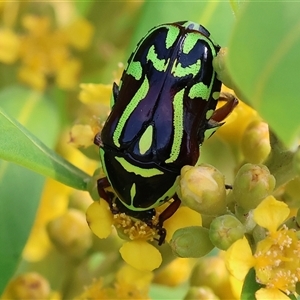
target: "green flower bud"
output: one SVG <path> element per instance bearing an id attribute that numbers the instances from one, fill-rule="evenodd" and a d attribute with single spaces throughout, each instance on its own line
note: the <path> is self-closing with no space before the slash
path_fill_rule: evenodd
<path id="1" fill-rule="evenodd" d="M 267 167 L 263 165 L 254 165 L 249 163 L 242 166 L 238 172 L 235 179 L 232 192 L 235 200 L 240 207 L 246 212 L 257 207 L 258 204 L 265 198 L 273 192 L 275 185 L 275 179 L 273 175 L 271 175 Z"/>
<path id="2" fill-rule="evenodd" d="M 251 163 L 256 164 L 262 163 L 267 157 L 269 154 L 271 149 L 269 137 L 269 131 L 267 123 L 258 121 L 254 121 L 248 125 L 243 135 L 241 143 L 242 150 L 246 160 Z"/>
<path id="3" fill-rule="evenodd" d="M 300 196 L 299 198 L 300 192 L 300 178 L 298 177 L 296 177 L 296 178 L 288 182 L 285 186 L 284 192 L 282 196 L 283 201 L 287 204 L 288 204 L 289 207 L 298 208 L 300 207 Z"/>
<path id="4" fill-rule="evenodd" d="M 207 164 L 203 164 L 195 167 L 189 166 L 184 166 L 181 170 L 180 188 L 178 190 L 179 196 L 184 204 L 202 214 L 211 215 L 220 215 L 226 211 L 226 193 L 224 176 L 215 168 Z"/>
<path id="5" fill-rule="evenodd" d="M 201 258 L 195 266 L 190 278 L 190 286 L 196 286 L 200 287 L 205 286 L 209 287 L 213 290 L 216 295 L 222 299 L 237 299 L 234 297 L 230 281 L 230 275 L 226 267 L 225 262 L 223 258 L 219 256 L 211 256 L 209 257 L 205 257 Z"/>
<path id="6" fill-rule="evenodd" d="M 219 300 L 221 299 L 217 296 L 215 294 L 212 289 L 206 286 L 202 286 L 204 287 L 190 287 L 188 291 L 188 292 L 184 298 L 184 300 L 208 300 L 206 299 L 213 300 Z"/>
<path id="7" fill-rule="evenodd" d="M 209 238 L 209 230 L 200 226 L 190 226 L 192 227 L 187 227 L 176 230 L 170 242 L 171 247 L 176 256 L 180 257 L 191 258 L 196 258 L 201 257 L 205 255 L 211 251 L 215 247 L 212 243 Z"/>
<path id="8" fill-rule="evenodd" d="M 62 252 L 74 258 L 81 258 L 92 245 L 92 234 L 87 224 L 85 214 L 79 210 L 73 209 L 69 209 L 65 214 L 53 220 L 48 224 L 47 228 L 49 236 L 52 241 L 57 248 Z"/>
<path id="9" fill-rule="evenodd" d="M 217 75 L 218 79 L 222 81 L 226 86 L 232 89 L 234 89 L 234 84 L 230 75 L 228 72 L 228 68 L 226 66 L 226 59 L 227 53 L 228 51 L 226 47 L 222 47 L 224 48 L 221 48 L 218 54 L 213 60 L 213 65 L 214 69 L 217 73 Z"/>
<path id="10" fill-rule="evenodd" d="M 222 47 L 215 58 L 213 60 L 213 67 L 217 74 L 217 78 L 225 85 L 229 88 L 234 90 L 236 95 L 240 99 L 246 99 L 245 95 L 243 95 L 243 94 L 235 84 L 229 72 L 228 71 L 228 67 L 226 66 L 226 62 L 228 50 L 226 47 Z"/>
<path id="11" fill-rule="evenodd" d="M 243 224 L 235 217 L 231 215 L 225 215 L 215 218 L 212 222 L 209 231 L 209 235 L 210 239 L 214 245 L 218 248 L 222 250 L 227 250 L 236 240 L 240 239 L 244 236 L 245 230 Z"/>
<path id="12" fill-rule="evenodd" d="M 253 210 L 248 211 L 250 212 L 245 213 L 243 209 L 243 208 L 237 206 L 236 209 L 235 216 L 240 220 L 244 227 L 244 229 L 246 233 L 251 233 L 257 224 L 254 219 L 253 216 Z"/>

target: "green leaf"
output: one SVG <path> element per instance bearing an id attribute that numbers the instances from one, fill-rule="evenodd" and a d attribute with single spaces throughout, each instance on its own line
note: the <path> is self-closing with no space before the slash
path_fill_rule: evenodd
<path id="1" fill-rule="evenodd" d="M 197 22 L 205 26 L 210 32 L 215 41 L 221 45 L 225 45 L 227 43 L 234 20 L 234 16 L 231 9 L 230 3 L 219 1 L 197 1 L 192 3 L 186 0 L 171 1 L 161 0 L 163 1 L 149 0 L 145 2 L 142 8 L 140 16 L 140 21 L 135 32 L 129 48 L 130 52 L 134 49 L 136 44 L 151 28 L 160 24 L 179 21 L 185 21 L 185 20 Z"/>
<path id="2" fill-rule="evenodd" d="M 18 262 L 32 226 L 40 199 L 45 179 L 38 174 L 14 164 L 0 159 L 0 242 L 1 246 L 0 251 L 0 267 L 1 271 L 0 282 L 0 295 L 8 281 L 12 276 L 17 266 Z M 24 124 L 42 138 L 44 142 L 53 147 L 58 133 L 58 121 L 54 107 L 43 97 L 34 96 L 30 90 L 16 86 L 12 88 L 8 88 L 0 92 L 0 106 L 15 116 Z M 5 128 L 0 125 L 1 132 L 0 139 L 2 139 L 0 145 L 0 153 L 6 146 L 12 137 L 7 135 Z M 49 127 L 49 123 L 54 125 Z M 2 138 L 6 136 L 6 140 Z"/>
<path id="3" fill-rule="evenodd" d="M 255 271 L 252 267 L 248 273 L 245 279 L 242 290 L 241 296 L 241 300 L 251 300 L 256 299 L 255 296 L 255 292 L 261 288 L 263 286 L 256 282 L 256 276 Z"/>
<path id="4" fill-rule="evenodd" d="M 8 115 L 0 108 L 0 126 L 1 130 L 0 141 L 0 157 L 5 160 L 10 161 L 32 170 L 45 176 L 50 177 L 66 185 L 82 190 L 86 190 L 88 181 L 90 177 L 85 173 L 67 161 L 45 145 L 17 121 Z M 33 98 L 38 97 L 37 95 L 32 95 Z M 43 133 L 44 134 L 48 133 L 46 129 Z M 36 125 L 40 128 L 39 124 Z"/>
<path id="5" fill-rule="evenodd" d="M 63 165 L 59 168 L 56 160 L 51 162 L 52 156 L 52 151 L 44 145 L 46 144 L 52 148 L 56 144 L 56 140 L 59 133 L 59 125 L 58 114 L 54 105 L 44 96 L 28 89 L 15 86 L 0 92 L 0 157 L 8 159 L 15 162 L 19 162 L 25 166 L 31 167 L 32 169 L 39 168 L 47 170 L 47 165 L 42 167 L 36 166 L 37 162 L 43 163 L 42 155 L 46 155 L 45 161 L 49 164 L 48 168 L 55 169 L 57 173 L 61 170 Z M 0 281 L 0 295 L 8 281 L 13 275 L 15 271 L 25 244 L 27 240 L 34 221 L 36 212 L 40 201 L 45 179 L 46 178 L 34 172 L 9 162 L 0 159 L 0 268 L 1 272 Z M 4 109 L 16 118 L 21 122 L 44 142 L 44 144 L 18 122 L 4 112 Z M 78 185 L 82 186 L 83 179 L 78 180 Z"/>
<path id="6" fill-rule="evenodd" d="M 90 10 L 93 3 L 93 1 L 88 0 L 85 0 L 81 1 L 74 1 L 73 4 L 74 4 L 76 9 L 81 16 L 83 16 L 87 15 Z"/>
<path id="7" fill-rule="evenodd" d="M 260 2 L 252 2 L 250 1 L 243 6 L 238 17 L 229 46 L 228 61 L 227 60 L 228 69 L 236 85 L 248 103 L 267 121 L 272 129 L 286 145 L 290 145 L 296 140 L 299 135 L 300 129 L 299 117 L 300 113 L 300 106 L 298 102 L 298 90 L 300 74 L 300 57 L 299 53 L 300 47 L 300 23 L 299 19 L 300 3 L 296 2 L 291 3 L 283 1 L 277 2 L 270 1 Z"/>
<path id="8" fill-rule="evenodd" d="M 0 293 L 1 295 L 7 283 L 12 277 L 18 265 L 21 254 L 26 243 L 34 221 L 36 212 L 40 201 L 41 195 L 45 180 L 42 176 L 31 171 L 8 162 L 0 160 L 0 242 L 0 267 L 1 271 L 0 282 Z"/>

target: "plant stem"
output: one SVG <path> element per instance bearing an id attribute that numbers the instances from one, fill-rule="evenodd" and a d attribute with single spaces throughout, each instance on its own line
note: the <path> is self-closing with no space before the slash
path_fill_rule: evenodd
<path id="1" fill-rule="evenodd" d="M 293 166 L 293 162 L 295 154 L 296 153 L 286 149 L 286 148 L 278 139 L 272 131 L 270 131 L 270 136 L 271 152 L 265 163 L 268 168 L 273 176 L 275 177 L 276 181 L 276 188 L 277 188 L 286 183 L 292 179 L 297 175 Z"/>

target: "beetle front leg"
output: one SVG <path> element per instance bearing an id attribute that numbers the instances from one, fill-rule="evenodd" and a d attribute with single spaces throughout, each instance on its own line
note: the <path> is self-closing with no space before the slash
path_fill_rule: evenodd
<path id="1" fill-rule="evenodd" d="M 164 221 L 165 221 L 171 217 L 177 210 L 179 207 L 181 203 L 181 201 L 177 195 L 176 193 L 173 198 L 174 201 L 159 215 L 158 226 L 157 224 L 158 232 L 158 233 L 160 237 L 158 241 L 158 246 L 162 245 L 165 239 L 166 235 L 166 230 L 163 226 Z"/>
<path id="2" fill-rule="evenodd" d="M 216 122 L 218 123 L 224 120 L 234 109 L 238 104 L 239 101 L 238 100 L 235 96 L 229 93 L 223 92 L 220 94 L 219 101 L 226 101 L 226 104 L 214 111 L 213 115 L 212 116 L 209 121 L 210 122 Z"/>
<path id="3" fill-rule="evenodd" d="M 113 206 L 114 193 L 106 191 L 105 188 L 107 188 L 111 186 L 107 178 L 108 177 L 104 177 L 97 180 L 97 187 L 99 196 L 104 199 L 104 200 L 108 202 L 109 205 L 112 212 L 113 214 L 115 210 L 115 209 Z"/>

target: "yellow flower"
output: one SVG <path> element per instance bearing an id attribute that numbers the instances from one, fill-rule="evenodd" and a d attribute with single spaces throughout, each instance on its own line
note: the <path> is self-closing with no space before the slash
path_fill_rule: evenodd
<path id="1" fill-rule="evenodd" d="M 89 286 L 85 290 L 81 295 L 75 298 L 77 300 L 84 299 L 82 300 L 88 299 L 92 300 L 109 299 L 149 299 L 148 297 L 149 287 L 153 276 L 152 272 L 142 271 L 137 270 L 132 267 L 128 265 L 124 265 L 116 274 L 116 281 L 112 287 L 105 287 L 102 278 L 96 280 Z"/>
<path id="2" fill-rule="evenodd" d="M 56 82 L 59 87 L 66 90 L 73 89 L 77 87 L 78 83 L 78 79 L 81 68 L 81 62 L 77 59 L 69 59 L 61 65 L 61 66 L 56 72 Z"/>
<path id="3" fill-rule="evenodd" d="M 266 287 L 257 291 L 256 295 L 257 299 L 289 299 L 285 297 L 291 293 L 295 293 L 296 284 L 300 279 L 300 272 L 299 268 L 300 262 L 300 242 L 297 237 L 295 230 L 289 229 L 284 225 L 281 225 L 288 217 L 290 210 L 286 204 L 276 200 L 273 196 L 269 196 L 260 203 L 254 211 L 254 219 L 258 225 L 268 230 L 266 238 L 258 242 L 253 256 L 249 244 L 245 238 L 234 243 L 229 249 L 226 254 L 226 261 L 229 271 L 238 279 L 243 280 L 248 271 L 252 266 L 256 270 L 256 281 Z"/>
<path id="4" fill-rule="evenodd" d="M 245 130 L 248 125 L 253 121 L 259 119 L 257 112 L 247 105 L 240 100 L 239 99 L 239 104 L 235 108 L 231 114 L 226 118 L 225 124 L 216 131 L 216 135 L 220 136 L 231 144 L 229 145 L 240 146 L 241 141 Z M 228 92 L 234 94 L 232 90 L 229 89 L 223 85 L 221 90 L 224 92 Z"/>
<path id="5" fill-rule="evenodd" d="M 93 141 L 95 136 L 95 134 L 90 125 L 85 125 L 77 124 L 72 127 L 70 133 L 70 143 L 72 143 L 72 145 L 78 148 L 83 147 L 83 148 L 87 148 L 88 146 L 93 145 Z"/>
<path id="6" fill-rule="evenodd" d="M 146 270 L 150 271 L 158 268 L 162 261 L 162 258 L 160 253 L 155 247 L 148 243 L 148 241 L 152 241 L 157 238 L 157 231 L 155 227 L 153 228 L 139 220 L 135 220 L 123 213 L 112 214 L 108 204 L 105 200 L 101 199 L 91 204 L 87 211 L 87 221 L 94 234 L 101 238 L 106 238 L 112 233 L 112 225 L 114 225 L 120 236 L 129 241 L 125 242 L 121 248 L 120 251 L 122 258 L 130 265 L 137 269 L 145 271 Z M 167 235 L 166 240 L 169 241 L 172 237 L 173 233 L 179 228 L 191 226 L 201 226 L 201 215 L 198 213 L 186 207 L 180 207 L 177 211 L 170 219 L 166 220 L 164 224 L 167 231 Z M 153 220 L 154 224 L 158 221 L 156 216 Z M 157 210 L 161 211 L 162 207 Z"/>
<path id="7" fill-rule="evenodd" d="M 111 234 L 113 222 L 113 216 L 110 210 L 108 203 L 104 200 L 101 199 L 100 201 L 96 201 L 91 204 L 88 209 L 86 213 L 87 221 L 93 233 L 100 238 L 106 238 Z"/>
<path id="8" fill-rule="evenodd" d="M 86 104 L 95 103 L 101 103 L 107 106 L 109 106 L 109 102 L 112 92 L 112 87 L 111 85 L 99 84 L 80 84 L 81 91 L 79 95 L 79 99 L 82 103 Z"/>
<path id="9" fill-rule="evenodd" d="M 14 63 L 17 60 L 20 48 L 20 39 L 17 34 L 14 33 L 11 29 L 5 28 L 1 28 L 0 31 L 0 62 L 8 64 Z"/>
<path id="10" fill-rule="evenodd" d="M 73 89 L 77 87 L 78 83 L 78 77 L 81 67 L 81 63 L 78 59 L 74 58 L 71 52 L 71 48 L 74 47 L 80 50 L 86 49 L 89 46 L 93 32 L 92 26 L 86 20 L 77 20 L 67 28 L 52 28 L 50 18 L 46 16 L 42 17 L 33 15 L 27 15 L 22 19 L 22 24 L 26 31 L 25 35 L 22 38 L 20 49 L 21 66 L 18 75 L 20 80 L 26 83 L 36 89 L 41 90 L 46 89 L 48 78 L 54 78 L 58 86 L 63 89 Z M 74 32 L 76 32 L 77 43 L 74 39 Z M 76 29 L 76 31 L 71 31 Z"/>
<path id="11" fill-rule="evenodd" d="M 120 250 L 121 255 L 125 262 L 137 269 L 141 271 L 151 271 L 159 267 L 162 261 L 162 258 L 160 253 L 155 247 L 143 240 L 135 240 L 133 241 L 125 242 Z"/>
<path id="12" fill-rule="evenodd" d="M 26 260 L 31 261 L 39 261 L 48 253 L 52 246 L 47 233 L 46 229 L 46 225 L 52 220 L 63 214 L 66 210 L 68 205 L 68 198 L 71 190 L 68 186 L 63 185 L 58 182 L 51 179 L 47 179 L 43 193 L 40 206 L 38 210 L 36 219 L 32 229 L 28 240 L 23 252 L 23 256 Z"/>
<path id="13" fill-rule="evenodd" d="M 158 284 L 166 285 L 171 287 L 176 286 L 183 283 L 184 282 L 189 278 L 192 266 L 191 259 L 185 258 L 176 258 L 169 264 L 164 268 L 158 271 L 158 272 L 155 277 L 155 283 L 160 283 Z"/>
<path id="14" fill-rule="evenodd" d="M 138 270 L 127 264 L 125 264 L 117 273 L 116 278 L 116 282 L 115 287 L 116 291 L 117 299 L 148 299 L 149 286 L 153 278 L 153 273 L 149 271 L 144 271 Z"/>
<path id="15" fill-rule="evenodd" d="M 47 228 L 49 236 L 54 245 L 56 246 L 59 251 L 73 258 L 82 258 L 90 248 L 92 244 L 92 233 L 87 225 L 84 213 L 81 211 L 73 208 L 69 208 L 67 212 L 61 216 L 49 222 Z"/>
<path id="16" fill-rule="evenodd" d="M 109 299 L 107 291 L 103 286 L 103 279 L 101 278 L 97 280 L 94 280 L 92 284 L 90 286 L 86 287 L 84 292 L 82 294 L 75 298 L 75 300 L 84 300 L 88 299 L 93 300 Z"/>
<path id="17" fill-rule="evenodd" d="M 194 226 L 201 226 L 202 224 L 202 220 L 201 215 L 197 212 L 187 207 L 183 206 L 181 206 L 174 214 L 173 216 L 165 221 L 164 224 L 165 229 L 167 230 L 166 241 L 170 241 L 175 231 L 180 228 Z M 160 210 L 161 208 L 157 209 Z"/>
<path id="18" fill-rule="evenodd" d="M 227 268 L 231 274 L 239 280 L 244 280 L 245 277 L 250 269 L 250 268 L 254 266 L 255 260 L 252 255 L 251 249 L 246 238 L 243 238 L 235 242 L 226 252 L 226 264 Z"/>
<path id="19" fill-rule="evenodd" d="M 75 48 L 79 50 L 84 50 L 88 48 L 91 42 L 92 36 L 93 38 L 94 29 L 93 27 L 87 20 L 83 19 L 77 19 L 72 23 L 62 30 L 65 32 L 65 33 L 67 37 L 69 44 Z"/>

